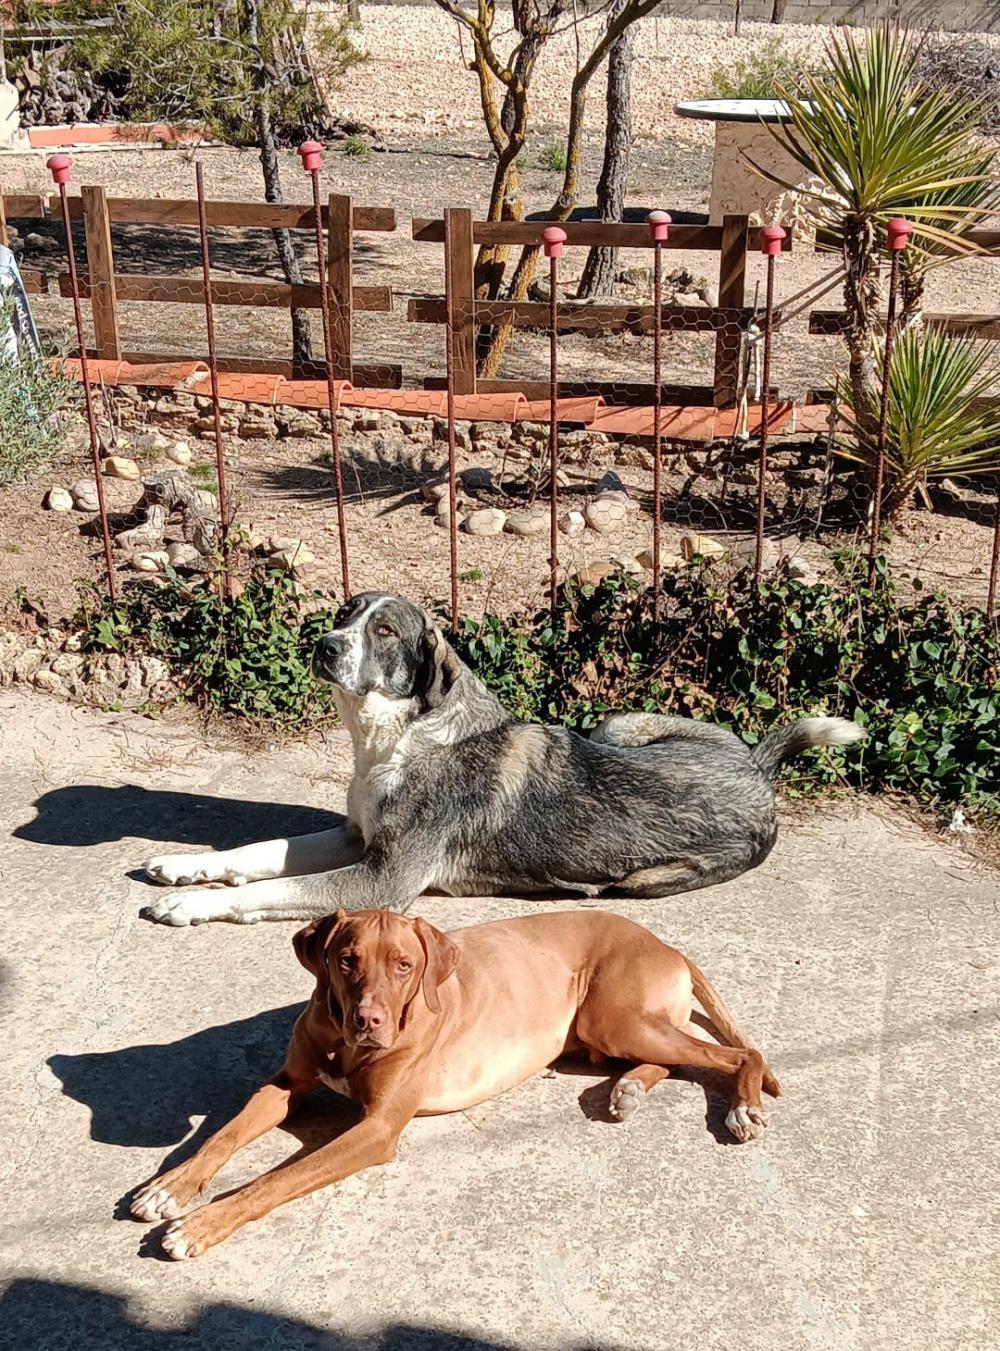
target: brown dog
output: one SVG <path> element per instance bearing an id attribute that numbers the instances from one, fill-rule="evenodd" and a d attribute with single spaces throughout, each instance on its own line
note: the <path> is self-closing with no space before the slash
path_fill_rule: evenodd
<path id="1" fill-rule="evenodd" d="M 294 1029 L 285 1064 L 230 1123 L 209 1139 L 192 1158 L 142 1187 L 132 1201 L 132 1214 L 142 1220 L 173 1219 L 188 1210 L 235 1151 L 284 1121 L 307 1093 L 325 1083 L 361 1104 L 359 1124 L 303 1159 L 277 1169 L 170 1224 L 162 1242 L 173 1259 L 197 1256 L 273 1207 L 392 1158 L 404 1125 L 414 1116 L 466 1109 L 517 1085 L 564 1054 L 587 1054 L 595 1064 L 610 1058 L 635 1062 L 617 1082 L 611 1096 L 611 1112 L 623 1120 L 674 1065 L 712 1068 L 733 1076 L 734 1092 L 726 1124 L 738 1141 L 748 1141 L 765 1126 L 760 1088 L 777 1097 L 780 1089 L 756 1048 L 734 1022 L 713 986 L 694 964 L 633 921 L 599 911 L 558 912 L 478 925 L 446 935 L 424 921 L 386 911 L 338 912 L 297 932 L 293 942 L 300 961 L 317 978 L 313 996 Z M 699 1040 L 689 1032 L 693 995 L 699 1000 L 723 1046 Z"/>

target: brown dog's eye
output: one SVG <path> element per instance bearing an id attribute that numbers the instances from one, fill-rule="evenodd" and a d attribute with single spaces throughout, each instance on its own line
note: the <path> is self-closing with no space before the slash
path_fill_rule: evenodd
<path id="1" fill-rule="evenodd" d="M 404 958 L 398 962 L 397 967 L 400 974 L 408 974 L 413 968 L 413 962 L 408 959 Z"/>
<path id="2" fill-rule="evenodd" d="M 349 972 L 352 968 L 353 964 L 353 958 L 348 954 L 340 956 L 339 963 L 340 969 L 345 972 Z"/>

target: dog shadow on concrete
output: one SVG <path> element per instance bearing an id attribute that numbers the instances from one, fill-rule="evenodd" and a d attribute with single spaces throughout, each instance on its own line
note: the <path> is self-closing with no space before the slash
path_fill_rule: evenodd
<path id="1" fill-rule="evenodd" d="M 310 833 L 341 825 L 345 818 L 339 813 L 292 804 L 242 800 L 175 790 L 147 789 L 133 783 L 112 787 L 83 784 L 51 790 L 34 801 L 35 818 L 14 830 L 15 838 L 52 846 L 84 848 L 128 838 L 182 846 L 198 846 L 215 849 L 234 847 L 260 840 Z"/>
<path id="2" fill-rule="evenodd" d="M 362 1333 L 308 1323 L 281 1313 L 220 1302 L 208 1302 L 184 1318 L 183 1326 L 151 1327 L 123 1295 L 92 1287 L 36 1277 L 14 1279 L 0 1297 L 0 1323 L 7 1336 L 6 1344 L 28 1351 L 51 1351 L 71 1345 L 91 1351 L 112 1351 L 127 1347 L 131 1351 L 175 1351 L 179 1346 L 194 1351 L 216 1351 L 223 1347 L 279 1346 L 285 1351 L 515 1351 L 517 1347 L 448 1329 L 393 1322 Z M 567 1351 L 600 1351 L 590 1343 L 566 1342 Z"/>
<path id="3" fill-rule="evenodd" d="M 161 1148 L 167 1151 L 151 1177 L 189 1158 L 208 1137 L 233 1117 L 255 1090 L 281 1067 L 294 1022 L 305 1006 L 297 1003 L 209 1028 L 168 1043 L 135 1045 L 111 1051 L 51 1056 L 47 1064 L 60 1081 L 65 1095 L 85 1105 L 91 1113 L 91 1137 L 95 1142 L 127 1148 Z M 300 1157 L 331 1140 L 357 1122 L 357 1106 L 324 1088 L 308 1098 L 282 1128 L 301 1145 L 292 1158 Z M 116 1218 L 126 1217 L 134 1188 L 117 1203 Z M 192 1123 L 196 1118 L 204 1118 L 192 1132 Z"/>

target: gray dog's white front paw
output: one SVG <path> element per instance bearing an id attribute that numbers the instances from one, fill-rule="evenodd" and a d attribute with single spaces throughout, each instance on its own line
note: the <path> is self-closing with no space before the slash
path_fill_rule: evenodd
<path id="1" fill-rule="evenodd" d="M 183 927 L 213 921 L 233 920 L 234 916 L 225 892 L 212 890 L 174 893 L 159 900 L 140 910 L 140 917 L 158 923 L 176 927 Z"/>

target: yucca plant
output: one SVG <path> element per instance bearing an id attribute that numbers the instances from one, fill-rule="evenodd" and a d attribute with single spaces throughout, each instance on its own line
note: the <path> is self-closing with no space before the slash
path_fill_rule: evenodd
<path id="1" fill-rule="evenodd" d="M 895 520 L 917 490 L 934 478 L 1000 471 L 1000 407 L 995 400 L 1000 368 L 995 345 L 968 338 L 950 338 L 941 327 L 911 328 L 900 331 L 893 346 L 890 362 L 883 515 L 886 520 Z M 840 446 L 841 454 L 872 471 L 877 455 L 876 435 L 864 429 L 878 423 L 880 390 L 866 389 L 861 409 L 853 403 L 850 390 L 843 391 L 858 430 Z M 884 350 L 878 342 L 875 353 L 880 367 Z"/>
<path id="2" fill-rule="evenodd" d="M 792 86 L 778 91 L 792 112 L 789 124 L 768 127 L 812 182 L 802 190 L 820 226 L 843 252 L 846 275 L 844 289 L 852 397 L 864 420 L 870 403 L 864 392 L 876 384 L 875 337 L 880 296 L 879 253 L 889 218 L 904 215 L 914 225 L 908 268 L 915 278 L 941 257 L 978 251 L 965 235 L 991 211 L 996 189 L 991 157 L 975 133 L 982 106 L 979 100 L 925 87 L 917 73 L 919 42 L 883 23 L 860 37 L 849 31 L 828 41 L 824 68 Z M 769 174 L 765 174 L 788 189 L 796 187 Z"/>

